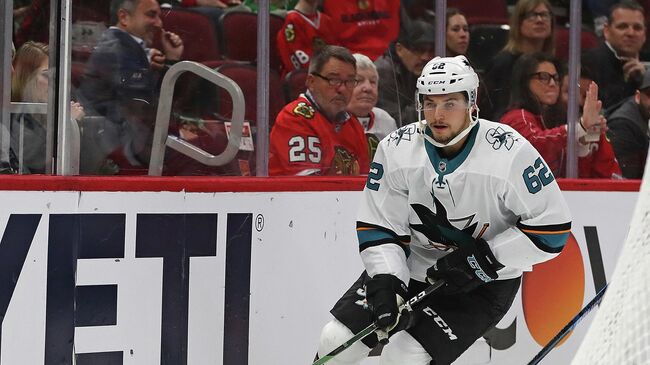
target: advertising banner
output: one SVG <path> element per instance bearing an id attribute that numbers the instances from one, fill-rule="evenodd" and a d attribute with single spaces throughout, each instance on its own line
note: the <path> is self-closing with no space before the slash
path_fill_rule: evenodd
<path id="1" fill-rule="evenodd" d="M 312 364 L 322 326 L 330 319 L 329 309 L 363 270 L 356 241 L 355 220 L 360 191 L 290 192 L 105 192 L 83 191 L 0 191 L 0 312 L 2 320 L 0 343 L 0 364 L 73 364 L 131 364 Z M 603 287 L 612 273 L 627 232 L 638 192 L 564 191 L 573 216 L 572 238 L 560 257 L 524 275 L 521 289 L 510 311 L 497 327 L 476 343 L 456 364 L 524 364 Z M 562 345 L 548 355 L 548 364 L 567 364 L 588 329 L 588 317 Z M 370 357 L 363 364 L 378 364 L 377 357 Z"/>

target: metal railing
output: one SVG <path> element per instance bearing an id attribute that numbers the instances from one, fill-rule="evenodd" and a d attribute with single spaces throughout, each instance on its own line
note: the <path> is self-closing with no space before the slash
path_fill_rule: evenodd
<path id="1" fill-rule="evenodd" d="M 212 166 L 221 166 L 233 160 L 239 149 L 243 129 L 245 102 L 242 90 L 233 80 L 199 63 L 188 61 L 183 61 L 171 66 L 163 78 L 157 112 L 148 173 L 151 176 L 161 176 L 163 167 L 165 148 L 167 146 L 205 165 Z M 175 83 L 184 72 L 190 72 L 226 90 L 231 96 L 233 104 L 231 131 L 228 140 L 228 144 L 223 152 L 215 156 L 177 137 L 168 134 Z"/>

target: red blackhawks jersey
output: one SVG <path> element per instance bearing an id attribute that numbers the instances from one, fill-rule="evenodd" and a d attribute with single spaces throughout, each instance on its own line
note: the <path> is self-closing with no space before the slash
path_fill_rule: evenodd
<path id="1" fill-rule="evenodd" d="M 313 16 L 309 16 L 295 10 L 292 10 L 287 13 L 283 27 L 277 34 L 277 45 L 279 54 L 282 62 L 283 75 L 295 69 L 307 68 L 315 49 L 317 49 L 325 45 L 336 45 L 340 44 L 335 30 L 333 26 L 331 18 L 325 14 L 318 12 Z"/>
<path id="2" fill-rule="evenodd" d="M 319 112 L 315 104 L 303 93 L 299 98 L 285 106 L 277 117 L 270 136 L 269 175 L 356 175 L 368 173 L 369 165 L 368 146 L 363 128 L 354 116 L 347 115 L 344 121 L 336 123 L 328 120 L 323 114 Z"/>
<path id="3" fill-rule="evenodd" d="M 400 19 L 400 0 L 350 0 L 346 1 L 334 0 L 325 0 L 323 4 L 324 12 L 331 17 L 343 46 L 347 47 L 354 53 L 362 53 L 374 61 L 381 56 L 388 47 L 389 43 L 398 38 Z"/>

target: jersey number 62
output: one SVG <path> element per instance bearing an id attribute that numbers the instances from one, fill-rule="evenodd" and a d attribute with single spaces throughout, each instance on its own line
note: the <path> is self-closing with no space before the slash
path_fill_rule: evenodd
<path id="1" fill-rule="evenodd" d="M 542 188 L 550 183 L 554 180 L 554 176 L 548 169 L 541 157 L 538 157 L 532 166 L 528 166 L 524 171 L 522 175 L 524 181 L 529 192 L 532 194 L 539 192 Z"/>

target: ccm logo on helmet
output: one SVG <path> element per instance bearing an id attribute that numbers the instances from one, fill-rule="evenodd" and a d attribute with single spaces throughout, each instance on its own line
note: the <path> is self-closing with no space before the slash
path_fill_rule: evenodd
<path id="1" fill-rule="evenodd" d="M 428 85 L 432 85 L 445 84 L 446 82 L 446 80 L 436 80 L 428 82 Z"/>

